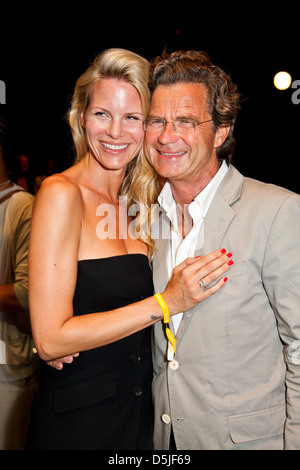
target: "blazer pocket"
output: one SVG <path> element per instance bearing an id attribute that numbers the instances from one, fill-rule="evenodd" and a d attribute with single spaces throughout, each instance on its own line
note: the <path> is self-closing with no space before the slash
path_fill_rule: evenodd
<path id="1" fill-rule="evenodd" d="M 271 437 L 283 434 L 286 417 L 286 404 L 282 404 L 275 407 L 255 412 L 238 415 L 233 415 L 228 417 L 228 425 L 231 439 L 236 444 L 249 441 Z"/>
<path id="2" fill-rule="evenodd" d="M 62 413 L 81 408 L 105 399 L 111 396 L 117 389 L 115 378 L 112 371 L 105 371 L 93 376 L 82 379 L 67 385 L 60 389 L 56 390 L 54 398 L 54 411 L 58 413 Z"/>

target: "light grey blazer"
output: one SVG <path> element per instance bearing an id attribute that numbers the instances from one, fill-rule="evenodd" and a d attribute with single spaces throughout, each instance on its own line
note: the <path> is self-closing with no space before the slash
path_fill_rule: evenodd
<path id="1" fill-rule="evenodd" d="M 166 355 L 167 340 L 160 322 L 155 325 L 153 331 L 153 352 L 154 368 L 153 395 L 155 411 L 154 443 L 156 449 L 168 449 L 170 430 L 172 425 L 178 450 L 210 449 L 300 449 L 300 197 L 288 190 L 244 177 L 231 165 L 211 204 L 204 222 L 204 247 L 201 256 L 222 247 L 233 253 L 234 264 L 228 274 L 229 280 L 219 292 L 184 314 L 177 335 L 177 365 L 172 368 L 167 364 Z M 153 235 L 158 238 L 160 229 L 164 228 L 164 239 L 156 239 L 157 252 L 153 260 L 155 292 L 163 292 L 168 280 L 166 258 L 169 241 L 166 235 L 170 223 L 163 212 L 159 220 L 154 224 Z"/>

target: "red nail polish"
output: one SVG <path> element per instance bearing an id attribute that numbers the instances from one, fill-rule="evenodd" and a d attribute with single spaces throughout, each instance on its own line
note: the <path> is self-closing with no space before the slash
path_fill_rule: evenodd
<path id="1" fill-rule="evenodd" d="M 222 254 L 226 253 L 226 250 L 225 249 L 221 249 L 220 252 Z"/>
<path id="2" fill-rule="evenodd" d="M 230 266 L 233 264 L 233 261 L 231 260 L 227 263 L 229 267 Z"/>
<path id="3" fill-rule="evenodd" d="M 226 255 L 228 258 L 232 257 L 232 253 L 230 252 Z"/>
<path id="4" fill-rule="evenodd" d="M 200 258 L 201 258 L 200 254 L 199 256 L 196 256 L 195 259 Z"/>
<path id="5" fill-rule="evenodd" d="M 224 283 L 227 282 L 228 278 L 226 277 L 223 279 Z"/>

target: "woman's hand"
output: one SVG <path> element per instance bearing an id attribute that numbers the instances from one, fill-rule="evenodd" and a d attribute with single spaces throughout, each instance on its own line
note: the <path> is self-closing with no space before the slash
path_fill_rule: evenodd
<path id="1" fill-rule="evenodd" d="M 226 253 L 226 250 L 217 250 L 203 257 L 188 258 L 174 269 L 173 274 L 168 284 L 166 289 L 162 294 L 169 309 L 170 315 L 187 311 L 196 305 L 219 291 L 224 285 L 228 278 L 223 276 L 230 268 L 233 263 L 232 258 L 232 253 Z"/>

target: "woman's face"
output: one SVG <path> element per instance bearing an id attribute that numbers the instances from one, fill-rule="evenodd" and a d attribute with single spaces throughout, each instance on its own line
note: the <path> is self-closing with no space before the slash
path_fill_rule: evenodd
<path id="1" fill-rule="evenodd" d="M 104 168 L 110 170 L 124 169 L 129 162 L 137 155 L 142 146 L 144 137 L 143 120 L 143 114 L 141 102 L 139 94 L 134 86 L 122 80 L 121 79 L 102 79 L 95 83 L 92 91 L 90 105 L 86 112 L 81 114 L 81 121 L 86 133 L 86 138 L 90 152 L 100 165 Z"/>

